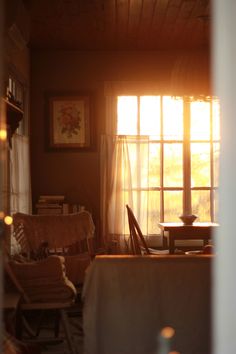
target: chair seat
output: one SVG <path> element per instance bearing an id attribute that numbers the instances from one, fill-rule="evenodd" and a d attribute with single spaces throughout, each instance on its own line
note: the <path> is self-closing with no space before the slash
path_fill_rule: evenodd
<path id="1" fill-rule="evenodd" d="M 169 250 L 159 250 L 152 248 L 148 247 L 149 252 L 151 252 L 148 254 L 154 255 L 158 255 L 169 254 Z M 144 250 L 145 252 L 145 249 Z"/>
<path id="2" fill-rule="evenodd" d="M 45 310 L 62 309 L 66 309 L 71 307 L 74 303 L 74 301 L 70 301 L 72 302 L 68 302 L 62 303 L 64 302 L 45 303 L 41 302 L 35 303 L 21 303 L 21 305 L 20 305 L 22 310 Z"/>

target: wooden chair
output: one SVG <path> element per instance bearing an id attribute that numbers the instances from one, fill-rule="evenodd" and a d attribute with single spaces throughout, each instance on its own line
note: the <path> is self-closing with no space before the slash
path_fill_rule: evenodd
<path id="1" fill-rule="evenodd" d="M 130 234 L 131 250 L 132 254 L 141 255 L 147 254 L 150 255 L 154 255 L 163 254 L 163 251 L 161 251 L 148 247 L 137 220 L 134 215 L 132 209 L 127 205 L 126 205 L 128 217 L 128 219 Z"/>
<path id="2" fill-rule="evenodd" d="M 72 354 L 77 354 L 76 347 L 73 343 L 73 338 L 70 327 L 67 311 L 73 307 L 76 299 L 76 290 L 73 284 L 66 277 L 63 257 L 57 256 L 51 256 L 46 259 L 38 261 L 28 262 L 22 263 L 11 260 L 5 260 L 5 270 L 17 290 L 21 295 L 20 310 L 21 314 L 22 324 L 19 337 L 23 338 L 23 327 L 26 331 L 26 332 L 34 342 L 43 342 L 39 338 L 39 328 L 34 332 L 24 316 L 31 311 L 36 311 L 40 313 L 39 324 L 41 321 L 41 313 L 47 311 L 56 311 L 60 317 L 69 351 Z M 50 340 L 58 340 L 55 335 Z"/>

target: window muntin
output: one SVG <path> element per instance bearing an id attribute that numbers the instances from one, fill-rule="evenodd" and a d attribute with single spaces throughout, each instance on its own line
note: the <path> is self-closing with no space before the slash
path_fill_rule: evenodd
<path id="1" fill-rule="evenodd" d="M 135 178 L 133 200 L 135 209 L 139 210 L 144 204 L 148 209 L 145 220 L 141 220 L 141 225 L 144 229 L 148 226 L 149 234 L 158 233 L 157 221 L 179 221 L 178 216 L 183 213 L 195 213 L 199 216 L 198 221 L 217 221 L 217 205 L 216 196 L 218 181 L 219 150 L 220 146 L 219 101 L 215 99 L 204 101 L 194 101 L 193 98 L 185 97 L 184 98 L 167 96 L 118 96 L 117 125 L 117 133 L 121 135 L 134 136 L 130 158 L 132 162 L 132 174 Z M 135 143 L 135 136 L 143 136 L 149 136 L 149 144 Z M 140 162 L 140 148 L 143 156 L 144 149 L 147 149 L 147 161 Z M 143 186 L 147 178 L 149 188 Z"/>

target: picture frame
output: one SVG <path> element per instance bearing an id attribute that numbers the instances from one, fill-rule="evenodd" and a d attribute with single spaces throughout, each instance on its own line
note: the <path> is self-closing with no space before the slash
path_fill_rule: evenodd
<path id="1" fill-rule="evenodd" d="M 51 94 L 47 96 L 48 104 L 47 117 L 49 129 L 49 149 L 78 149 L 83 150 L 90 149 L 92 145 L 91 116 L 91 98 L 89 94 L 83 94 L 70 93 L 66 94 Z"/>

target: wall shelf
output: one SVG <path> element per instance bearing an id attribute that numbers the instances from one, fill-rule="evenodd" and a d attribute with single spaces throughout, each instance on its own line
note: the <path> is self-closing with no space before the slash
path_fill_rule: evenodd
<path id="1" fill-rule="evenodd" d="M 24 115 L 24 111 L 19 107 L 13 103 L 8 100 L 4 98 L 3 99 L 3 100 L 6 106 L 6 121 L 8 128 L 8 139 L 11 147 L 11 139 L 16 130 L 19 126 L 20 121 L 22 120 Z"/>

